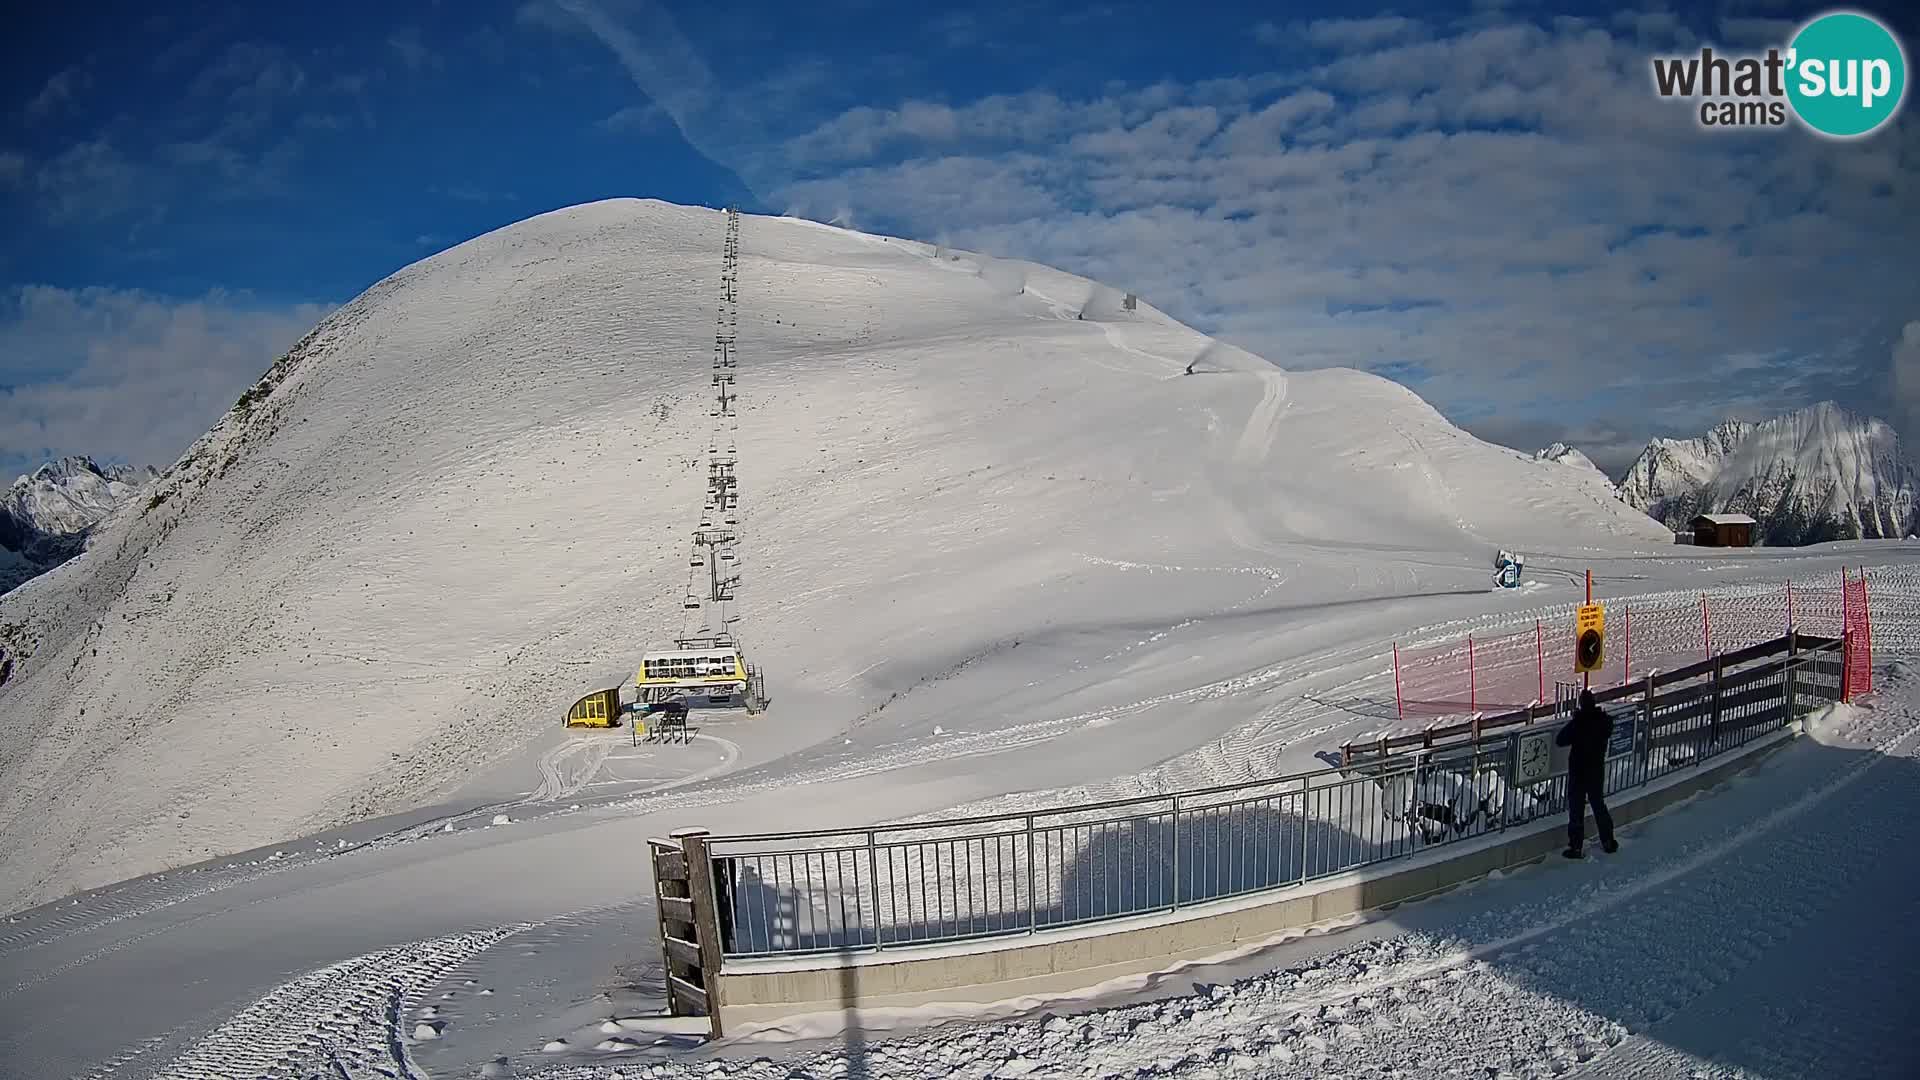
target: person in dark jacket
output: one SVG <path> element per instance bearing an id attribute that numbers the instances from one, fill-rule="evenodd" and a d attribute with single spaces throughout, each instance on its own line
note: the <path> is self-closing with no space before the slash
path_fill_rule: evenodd
<path id="1" fill-rule="evenodd" d="M 1584 823 L 1588 804 L 1592 808 L 1604 851 L 1612 853 L 1618 850 L 1611 817 L 1603 799 L 1606 752 L 1613 726 L 1612 719 L 1597 704 L 1590 690 L 1582 689 L 1573 716 L 1555 737 L 1558 745 L 1570 748 L 1568 780 L 1569 846 L 1563 853 L 1567 858 L 1576 859 L 1583 857 Z"/>

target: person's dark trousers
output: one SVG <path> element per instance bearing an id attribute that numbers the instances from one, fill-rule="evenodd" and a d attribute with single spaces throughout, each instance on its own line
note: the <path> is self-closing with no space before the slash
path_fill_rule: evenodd
<path id="1" fill-rule="evenodd" d="M 1587 809 L 1590 804 L 1603 846 L 1611 846 L 1614 837 L 1613 822 L 1603 799 L 1604 776 L 1585 776 L 1569 773 L 1569 823 L 1568 827 L 1569 847 L 1575 850 L 1582 850 L 1584 839 L 1584 821 Z"/>

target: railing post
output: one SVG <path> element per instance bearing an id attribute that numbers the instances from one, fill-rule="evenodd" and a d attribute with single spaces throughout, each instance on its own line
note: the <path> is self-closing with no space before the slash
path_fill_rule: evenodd
<path id="1" fill-rule="evenodd" d="M 1311 782 L 1310 777 L 1302 775 L 1301 780 L 1301 832 L 1300 855 L 1300 881 L 1304 884 L 1308 878 L 1308 859 L 1310 826 L 1309 797 Z"/>
<path id="2" fill-rule="evenodd" d="M 1172 798 L 1172 824 L 1171 828 L 1172 840 L 1172 908 L 1177 909 L 1180 905 L 1182 880 L 1181 835 L 1181 813 L 1180 796 L 1176 793 Z"/>
<path id="3" fill-rule="evenodd" d="M 1037 909 L 1036 882 L 1037 880 L 1033 815 L 1029 814 L 1024 818 L 1024 832 L 1026 841 L 1027 889 L 1027 900 L 1029 912 L 1028 933 L 1037 931 Z"/>
<path id="4" fill-rule="evenodd" d="M 869 885 L 873 926 L 873 946 L 877 952 L 882 946 L 881 924 L 879 909 L 879 894 L 877 867 L 877 850 L 874 831 L 868 830 L 865 835 L 869 875 Z"/>
<path id="5" fill-rule="evenodd" d="M 1792 725 L 1796 718 L 1796 688 L 1798 664 L 1797 659 L 1797 634 L 1790 628 L 1787 634 L 1787 662 L 1785 667 L 1784 693 L 1786 712 L 1783 727 Z"/>
<path id="6" fill-rule="evenodd" d="M 1709 732 L 1709 749 L 1718 748 L 1720 723 L 1722 714 L 1722 703 L 1723 657 L 1717 653 L 1713 658 L 1712 675 L 1712 699 Z"/>

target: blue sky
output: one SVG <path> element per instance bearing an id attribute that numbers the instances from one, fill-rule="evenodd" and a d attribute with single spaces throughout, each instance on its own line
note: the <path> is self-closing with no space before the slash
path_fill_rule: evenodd
<path id="1" fill-rule="evenodd" d="M 628 0 L 514 0 L 508 3 L 102 4 L 11 13 L 0 96 L 0 472 L 66 452 L 167 464 L 324 311 L 410 261 L 477 234 L 559 206 L 624 194 L 793 214 L 1049 262 L 1140 293 L 1161 308 L 1288 367 L 1358 366 L 1406 381 L 1449 417 L 1486 437 L 1527 448 L 1565 438 L 1615 467 L 1647 438 L 1833 398 L 1920 431 L 1920 355 L 1902 329 L 1920 318 L 1920 109 L 1863 141 L 1836 144 L 1800 130 L 1704 133 L 1686 106 L 1653 98 L 1647 64 L 1654 53 L 1775 45 L 1820 7 L 1758 3 L 1618 8 L 1481 3 L 1454 8 L 1096 3 L 911 8 L 869 0 L 717 5 Z M 1912 20 L 1892 8 L 1876 11 L 1913 42 Z"/>

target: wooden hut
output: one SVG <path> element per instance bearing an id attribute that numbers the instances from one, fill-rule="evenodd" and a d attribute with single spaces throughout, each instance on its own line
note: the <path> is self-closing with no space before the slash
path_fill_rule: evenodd
<path id="1" fill-rule="evenodd" d="M 1757 521 L 1748 515 L 1733 513 L 1701 514 L 1691 521 L 1695 545 L 1700 546 L 1729 547 L 1748 547 L 1753 545 L 1753 534 Z"/>

